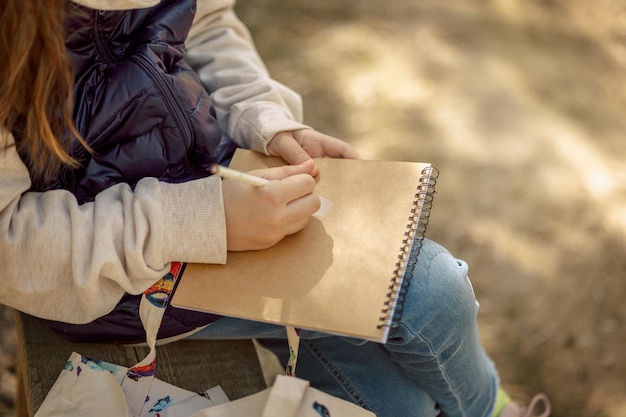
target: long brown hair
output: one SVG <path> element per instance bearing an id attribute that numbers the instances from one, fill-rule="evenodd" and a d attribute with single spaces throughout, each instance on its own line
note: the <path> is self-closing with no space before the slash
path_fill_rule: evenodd
<path id="1" fill-rule="evenodd" d="M 32 178 L 44 183 L 51 179 L 65 164 L 74 167 L 79 163 L 68 154 L 70 142 L 76 138 L 83 142 L 72 121 L 72 101 L 73 71 L 66 52 L 64 20 L 69 0 L 2 0 L 0 7 L 0 127 L 6 128 L 16 136 L 18 150 L 27 161 Z"/>

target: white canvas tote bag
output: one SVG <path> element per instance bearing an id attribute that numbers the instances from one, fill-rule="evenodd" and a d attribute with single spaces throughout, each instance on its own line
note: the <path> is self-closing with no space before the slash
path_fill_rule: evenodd
<path id="1" fill-rule="evenodd" d="M 175 282 L 182 270 L 182 264 L 174 263 L 169 274 L 145 291 L 141 299 L 139 313 L 146 332 L 146 341 L 151 350 L 144 359 L 130 368 L 86 357 L 76 352 L 72 353 L 61 373 L 39 408 L 36 417 L 169 417 L 186 417 L 201 409 L 229 401 L 220 387 L 214 387 L 201 395 L 175 386 L 155 378 L 156 364 L 156 344 L 157 334 L 168 300 L 171 295 Z"/>

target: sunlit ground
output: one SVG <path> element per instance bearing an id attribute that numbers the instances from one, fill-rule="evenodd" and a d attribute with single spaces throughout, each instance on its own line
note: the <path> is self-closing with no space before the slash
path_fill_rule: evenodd
<path id="1" fill-rule="evenodd" d="M 398 0 L 387 2 L 355 0 L 336 2 L 258 0 L 239 3 L 240 17 L 249 24 L 273 76 L 304 94 L 306 122 L 320 130 L 352 142 L 365 158 L 430 161 L 441 170 L 433 215 L 427 234 L 470 263 L 471 274 L 481 306 L 479 321 L 486 348 L 498 365 L 504 385 L 521 401 L 541 390 L 551 395 L 558 416 L 626 416 L 626 363 L 622 354 L 626 341 L 626 178 L 624 133 L 626 121 L 626 1 L 477 1 Z"/>
<path id="2" fill-rule="evenodd" d="M 479 322 L 486 349 L 498 365 L 505 388 L 522 401 L 538 391 L 546 391 L 554 402 L 556 417 L 622 417 L 626 415 L 626 363 L 622 353 L 626 344 L 626 178 L 624 137 L 626 108 L 626 0 L 351 0 L 306 2 L 302 0 L 240 0 L 238 12 L 254 33 L 257 44 L 273 76 L 304 95 L 307 122 L 320 130 L 352 142 L 365 158 L 430 161 L 442 171 L 428 235 L 470 263 L 472 279 L 481 305 Z M 9 405 L 15 390 L 14 357 L 15 335 L 4 328 L 0 350 L 0 401 Z M 10 311 L 2 309 L 2 323 L 10 322 Z M 10 411 L 0 404 L 0 415 Z"/>

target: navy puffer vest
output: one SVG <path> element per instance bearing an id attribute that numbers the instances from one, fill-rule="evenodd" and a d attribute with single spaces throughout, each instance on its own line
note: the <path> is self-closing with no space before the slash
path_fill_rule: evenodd
<path id="1" fill-rule="evenodd" d="M 77 142 L 72 152 L 83 164 L 83 168 L 62 173 L 52 187 L 67 189 L 74 193 L 80 203 L 92 201 L 99 192 L 117 183 L 124 182 L 133 186 L 143 177 L 155 177 L 168 182 L 180 182 L 207 176 L 211 164 L 224 162 L 232 156 L 235 146 L 218 128 L 209 96 L 196 74 L 184 60 L 184 43 L 195 13 L 195 0 L 164 0 L 153 8 L 124 11 L 96 11 L 78 6 L 70 12 L 67 21 L 68 36 L 66 44 L 75 68 L 75 104 L 74 115 L 77 128 L 94 151 L 91 156 Z M 139 296 L 126 295 L 112 313 L 87 325 L 70 325 L 58 322 L 47 322 L 52 328 L 70 340 L 98 342 L 140 342 L 146 339 L 138 315 Z M 219 317 L 167 307 L 159 338 L 181 334 L 213 321 Z"/>

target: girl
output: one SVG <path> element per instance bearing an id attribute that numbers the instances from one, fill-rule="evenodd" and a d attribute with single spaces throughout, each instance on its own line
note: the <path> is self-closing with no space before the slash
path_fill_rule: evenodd
<path id="1" fill-rule="evenodd" d="M 303 125 L 300 96 L 270 78 L 243 24 L 233 15 L 233 0 L 139 0 L 4 0 L 0 8 L 0 257 L 3 287 L 0 302 L 41 318 L 62 335 L 76 341 L 133 343 L 145 339 L 137 313 L 138 295 L 167 272 L 171 262 L 225 263 L 227 251 L 263 249 L 304 228 L 321 203 L 313 191 L 318 170 L 310 157 L 359 158 L 352 146 Z M 520 416 L 527 415 L 499 389 L 496 371 L 480 345 L 476 323 L 477 306 L 467 275 L 467 265 L 433 242 L 425 240 L 401 324 L 385 346 L 305 331 L 302 335 L 298 373 L 318 387 L 374 411 L 380 417 L 413 416 Z M 278 353 L 286 346 L 284 329 L 270 325 L 168 308 L 159 336 L 164 341 L 181 338 L 257 338 Z M 254 172 L 273 181 L 261 189 L 207 175 L 212 163 L 227 163 L 237 145 L 284 158 L 290 166 Z"/>

